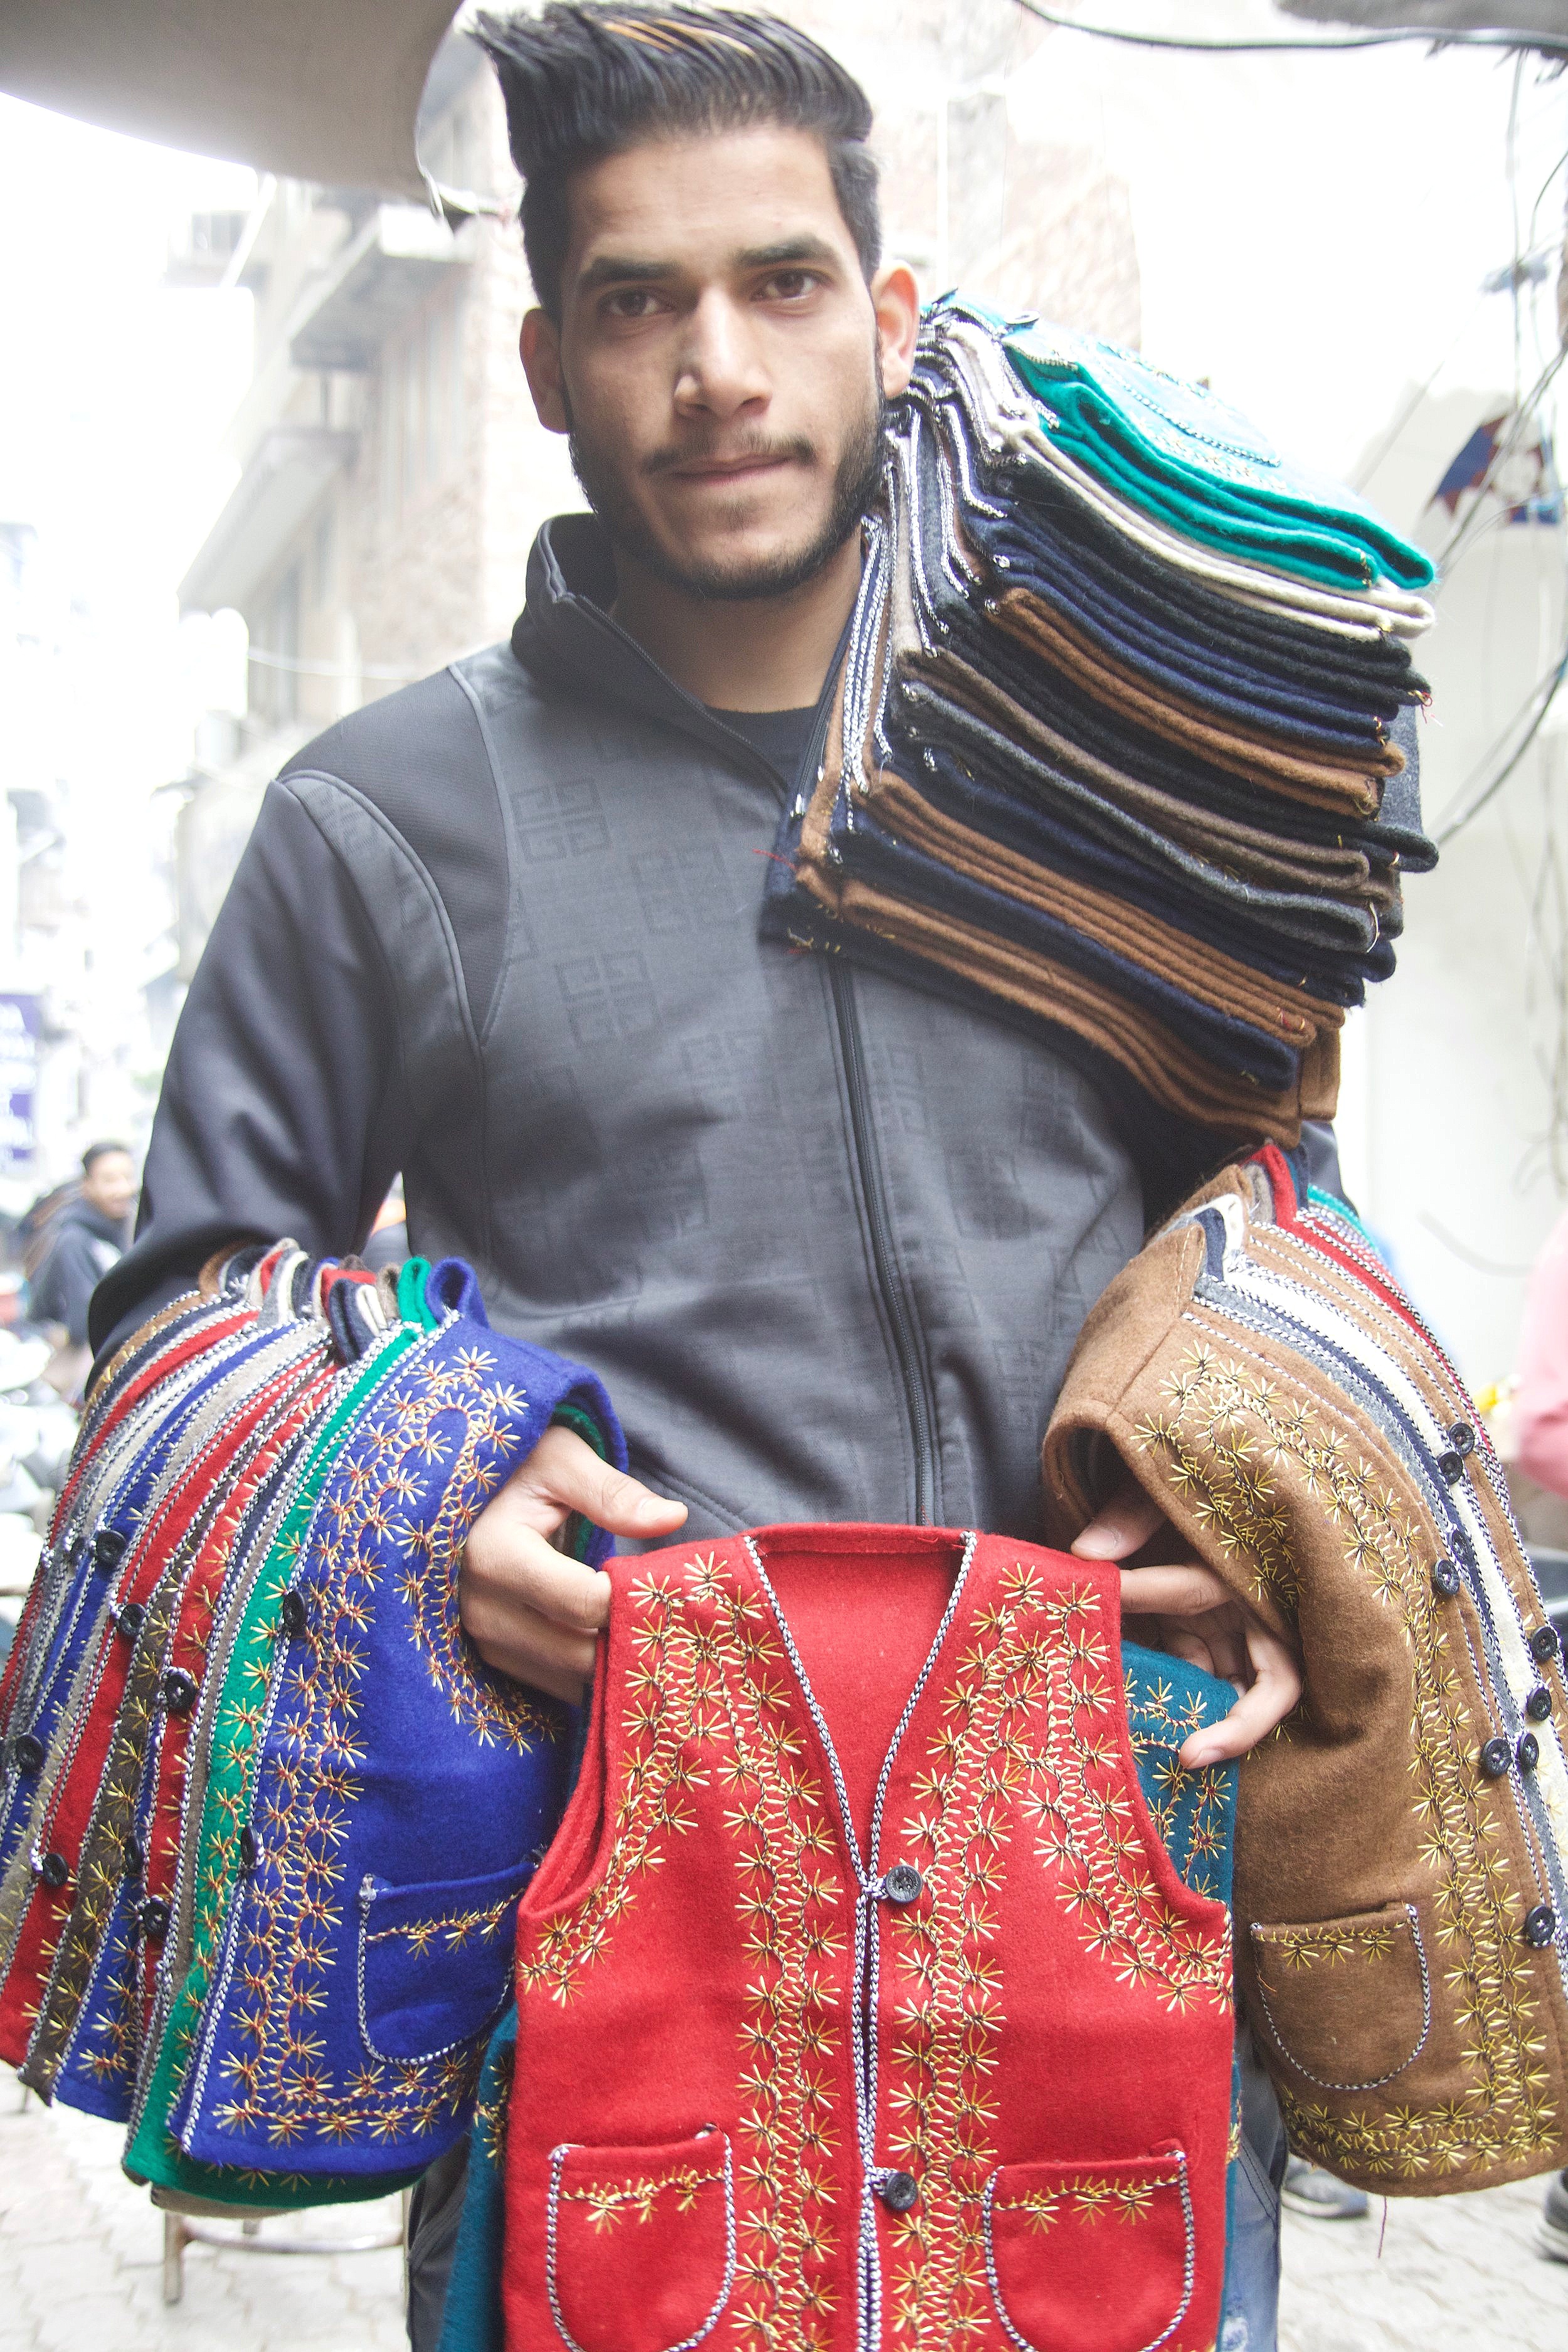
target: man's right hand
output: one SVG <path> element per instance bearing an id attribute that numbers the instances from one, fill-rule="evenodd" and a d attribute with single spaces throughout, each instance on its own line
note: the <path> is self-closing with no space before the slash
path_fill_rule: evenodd
<path id="1" fill-rule="evenodd" d="M 552 1427 L 471 1526 L 460 1572 L 458 1606 L 465 1629 L 486 1664 L 510 1677 L 573 1703 L 580 1702 L 609 1605 L 609 1581 L 600 1573 L 563 1556 L 550 1540 L 576 1511 L 612 1534 L 647 1539 L 675 1535 L 688 1515 L 686 1505 L 658 1496 L 635 1479 L 606 1464 L 574 1431 Z"/>

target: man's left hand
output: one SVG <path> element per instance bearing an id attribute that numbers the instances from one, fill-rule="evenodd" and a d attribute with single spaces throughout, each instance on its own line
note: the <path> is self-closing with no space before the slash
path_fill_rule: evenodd
<path id="1" fill-rule="evenodd" d="M 1142 1620 L 1132 1637 L 1183 1659 L 1235 1685 L 1238 1702 L 1222 1720 L 1189 1736 L 1179 1752 L 1182 1764 L 1190 1769 L 1241 1756 L 1258 1745 L 1300 1703 L 1302 1688 L 1300 1663 L 1293 1651 L 1233 1595 L 1216 1573 L 1184 1554 L 1183 1539 L 1130 1475 L 1072 1545 L 1072 1553 L 1087 1559 L 1124 1561 L 1145 1550 L 1169 1551 L 1170 1560 L 1121 1570 L 1122 1617 Z"/>

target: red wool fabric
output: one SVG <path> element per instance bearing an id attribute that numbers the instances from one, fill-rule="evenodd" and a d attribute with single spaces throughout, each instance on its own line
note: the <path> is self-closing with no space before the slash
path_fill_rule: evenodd
<path id="1" fill-rule="evenodd" d="M 16 2067 L 25 2058 L 61 1930 L 69 1918 L 79 1890 L 77 1865 L 110 1746 L 133 1648 L 107 1614 L 96 1633 L 83 1690 L 89 1696 L 78 1711 L 79 1742 L 64 1759 L 47 1810 L 33 1830 L 30 1843 L 37 1854 L 50 1850 L 64 1858 L 69 1875 L 58 1889 L 36 1877 L 0 1996 L 0 2059 Z M 278 1374 L 193 1462 L 158 1515 L 141 1531 L 120 1568 L 112 1605 L 116 1612 L 133 1601 L 144 1607 L 159 1587 L 198 1517 L 222 1490 L 226 1475 L 254 1425 L 297 1375 L 290 1365 Z"/>
<path id="2" fill-rule="evenodd" d="M 607 1563 L 613 1596 L 582 1780 L 519 1915 L 516 2087 L 508 2122 L 504 2295 L 508 2352 L 689 2352 L 696 2345 L 791 2352 L 868 2352 L 879 2343 L 1005 2352 L 1207 2352 L 1222 2289 L 1232 2034 L 1228 1913 L 1180 1882 L 1143 1809 L 1126 1730 L 1116 1570 L 1003 1539 L 928 1528 L 787 1528 Z"/>

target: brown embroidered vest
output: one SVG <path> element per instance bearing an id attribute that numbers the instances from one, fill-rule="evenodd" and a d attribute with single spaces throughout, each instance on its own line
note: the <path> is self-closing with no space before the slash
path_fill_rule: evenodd
<path id="1" fill-rule="evenodd" d="M 508 2131 L 504 2297 L 510 2352 L 690 2352 L 698 2344 L 790 2352 L 870 2352 L 884 2340 L 940 2352 L 1200 2352 L 1213 2343 L 1222 2282 L 1232 2032 L 1229 1914 L 1177 1877 L 1140 1796 L 1122 1696 L 1116 1571 L 1000 1539 L 923 1528 L 786 1528 L 607 1564 L 614 1590 L 582 1780 L 519 1916 L 516 2086 Z"/>

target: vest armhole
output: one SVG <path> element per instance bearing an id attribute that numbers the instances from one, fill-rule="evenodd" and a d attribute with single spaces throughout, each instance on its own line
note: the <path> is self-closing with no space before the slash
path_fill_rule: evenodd
<path id="1" fill-rule="evenodd" d="M 572 1906 L 578 1901 L 597 1874 L 606 1840 L 606 1720 L 605 1661 L 601 1655 L 592 1694 L 590 1719 L 581 1768 L 559 1827 L 522 1898 L 519 1917 L 535 1916 Z"/>

